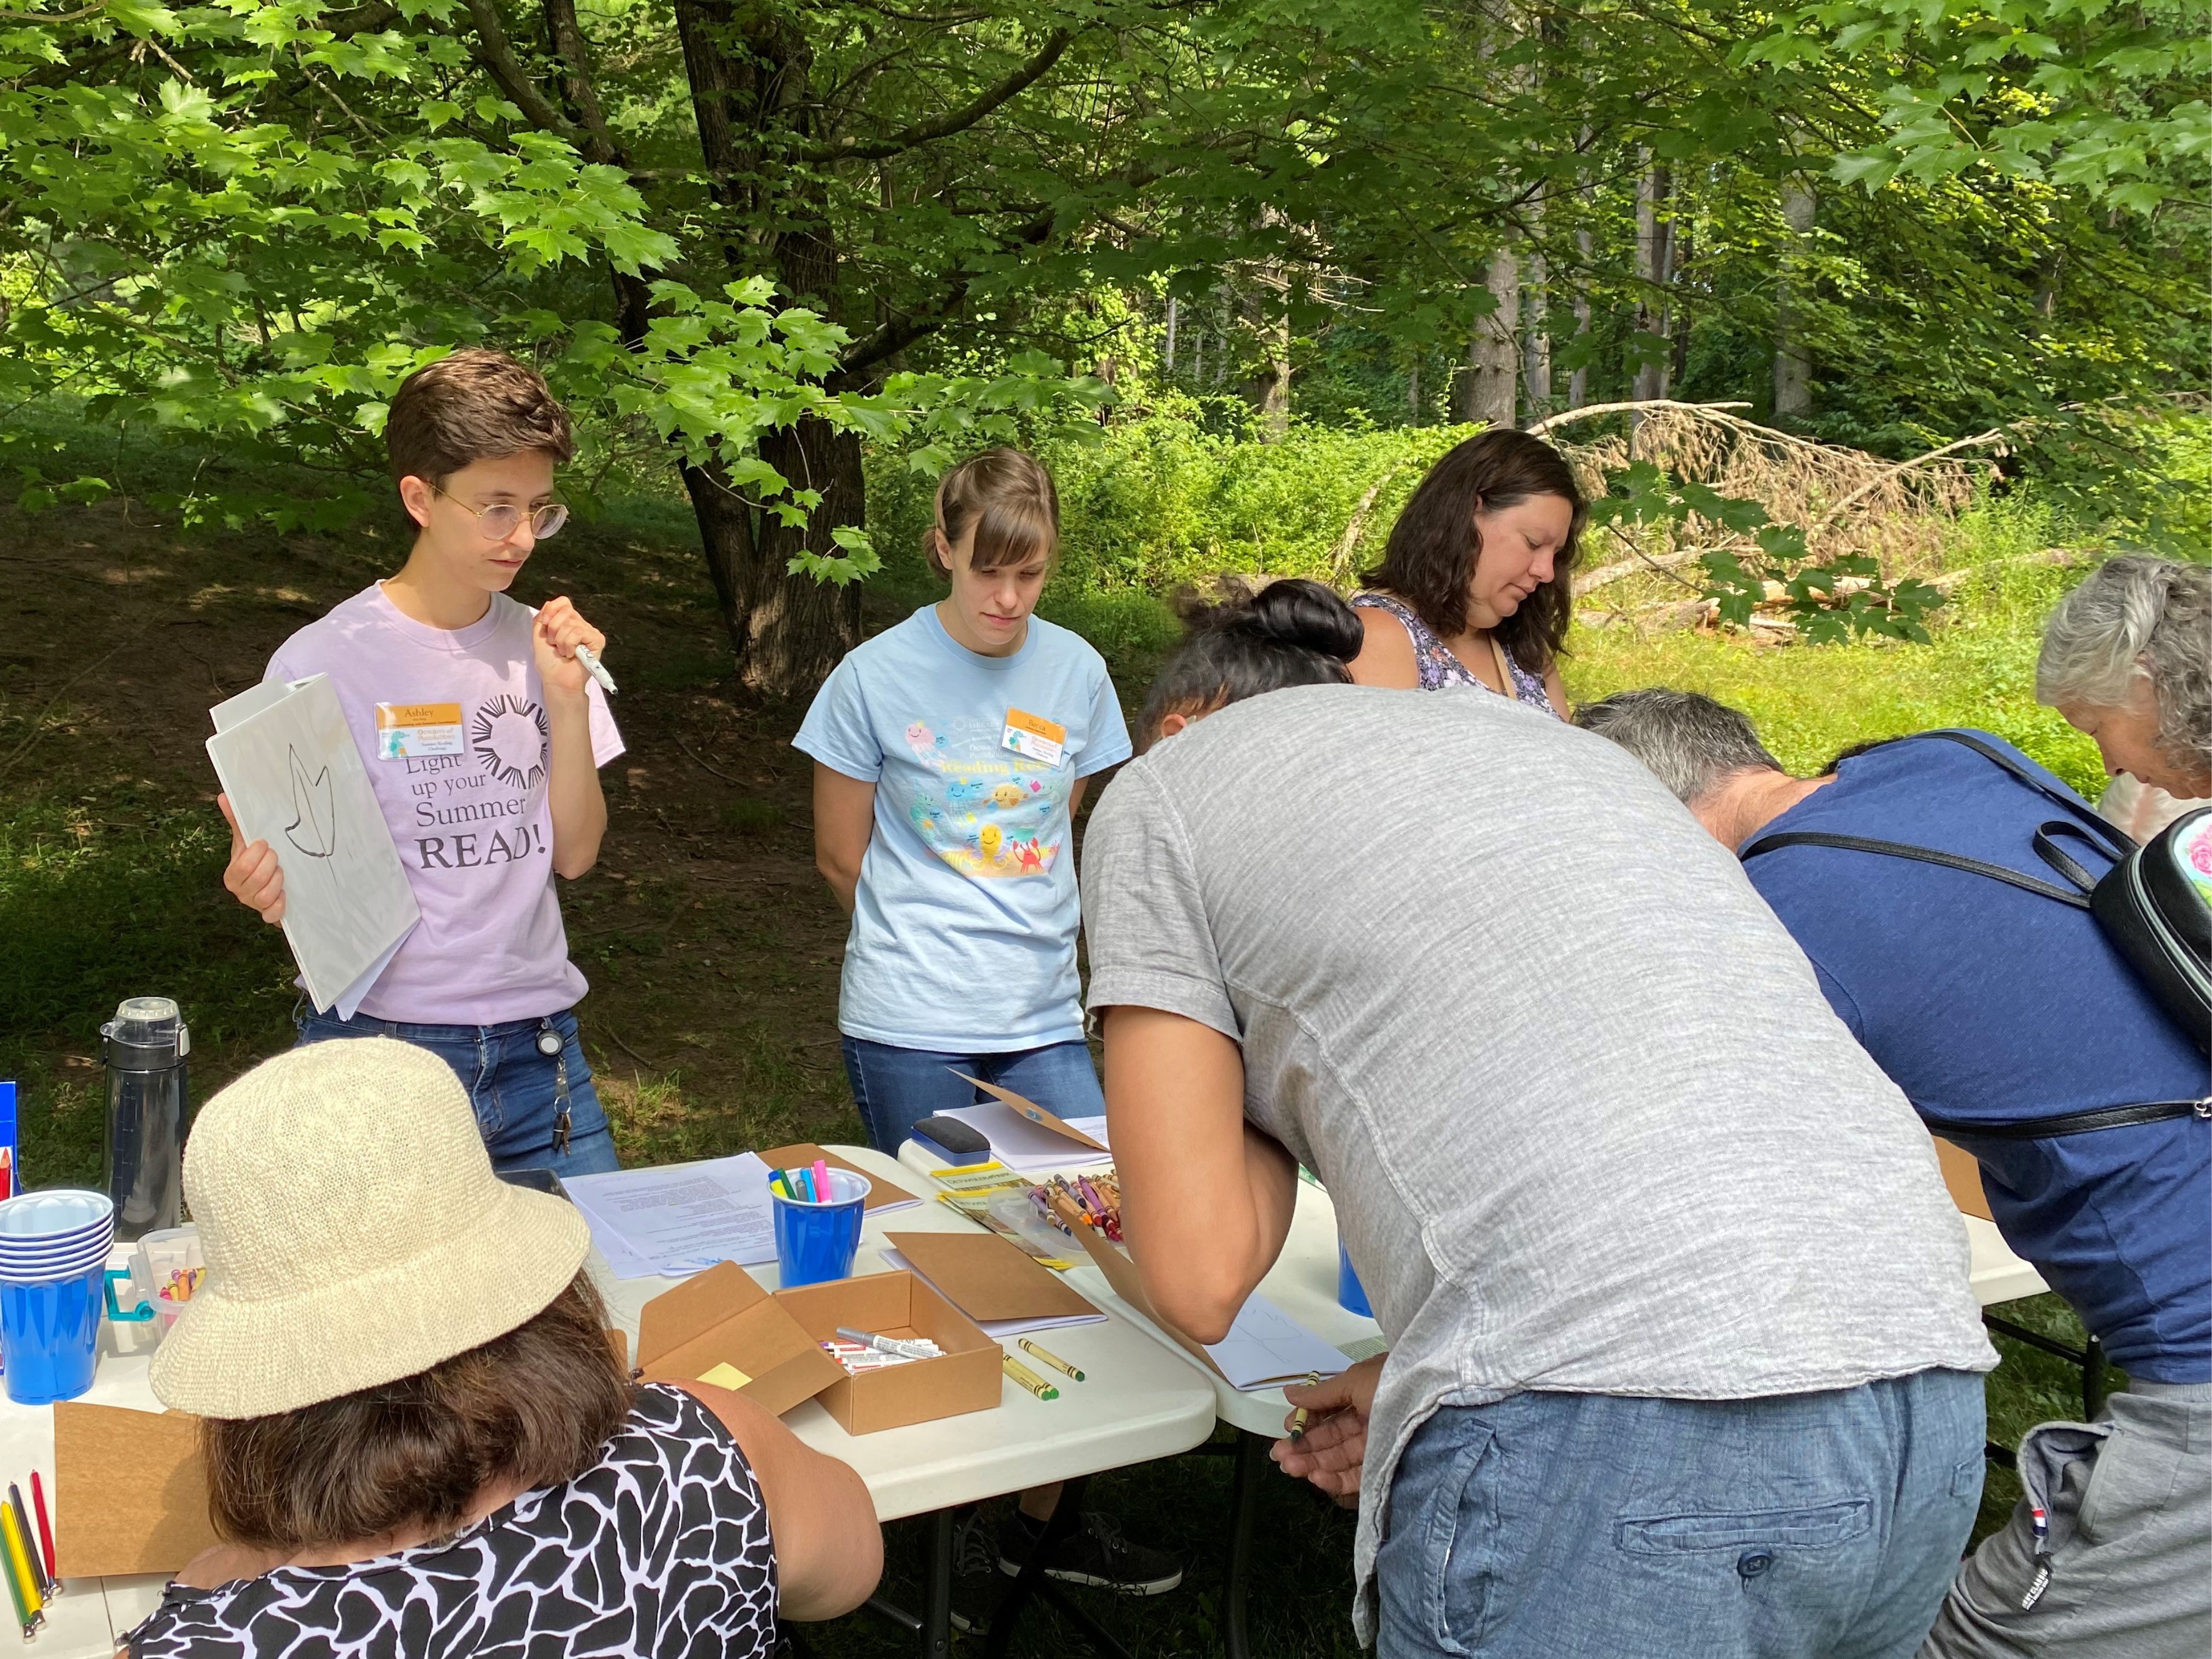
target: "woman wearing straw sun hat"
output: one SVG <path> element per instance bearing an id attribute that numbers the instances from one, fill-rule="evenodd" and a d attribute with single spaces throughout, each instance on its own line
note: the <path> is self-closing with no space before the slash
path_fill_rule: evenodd
<path id="1" fill-rule="evenodd" d="M 151 1384 L 166 1406 L 201 1417 L 212 1520 L 225 1541 L 191 1562 L 125 1644 L 134 1658 L 323 1651 L 342 1629 L 349 1654 L 442 1659 L 489 1650 L 520 1656 L 766 1655 L 782 1619 L 832 1618 L 864 1601 L 880 1575 L 881 1538 L 865 1487 L 848 1467 L 802 1446 L 778 1420 L 734 1393 L 704 1384 L 632 1386 L 605 1338 L 605 1309 L 585 1272 L 588 1229 L 566 1200 L 501 1183 L 493 1172 L 465 1091 L 435 1054 L 394 1040 L 367 1039 L 304 1047 L 270 1060 L 214 1097 L 200 1113 L 185 1156 L 184 1186 L 204 1244 L 207 1277 L 154 1358 Z"/>

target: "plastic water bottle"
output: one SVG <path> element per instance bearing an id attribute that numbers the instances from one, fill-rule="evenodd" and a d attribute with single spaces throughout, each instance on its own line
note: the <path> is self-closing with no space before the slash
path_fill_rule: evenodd
<path id="1" fill-rule="evenodd" d="M 115 1018 L 101 1027 L 108 1089 L 105 1140 L 107 1194 L 114 1203 L 117 1240 L 134 1243 L 146 1233 L 176 1227 L 182 1219 L 181 1153 L 187 1126 L 189 1035 L 174 1000 L 141 996 L 120 1003 Z"/>

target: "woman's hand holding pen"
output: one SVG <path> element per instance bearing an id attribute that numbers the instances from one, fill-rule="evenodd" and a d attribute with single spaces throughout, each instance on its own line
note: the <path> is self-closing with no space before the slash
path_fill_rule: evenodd
<path id="1" fill-rule="evenodd" d="M 231 855 L 223 876 L 224 886 L 241 902 L 257 912 L 264 921 L 273 925 L 282 922 L 285 904 L 282 870 L 276 856 L 265 840 L 246 842 L 226 794 L 217 794 L 217 804 L 230 827 L 232 840 Z"/>
<path id="2" fill-rule="evenodd" d="M 576 655 L 577 646 L 588 647 L 595 655 L 604 654 L 606 636 L 583 619 L 568 597 L 550 598 L 537 612 L 532 632 L 534 662 L 550 696 L 582 696 L 590 676 Z"/>
<path id="3" fill-rule="evenodd" d="M 1284 1391 L 1295 1415 L 1302 1410 L 1308 1422 L 1300 1438 L 1278 1440 L 1271 1450 L 1272 1458 L 1286 1474 L 1307 1480 L 1346 1507 L 1357 1506 L 1369 1415 L 1386 1355 L 1358 1363 L 1337 1376 L 1315 1383 L 1290 1385 Z"/>

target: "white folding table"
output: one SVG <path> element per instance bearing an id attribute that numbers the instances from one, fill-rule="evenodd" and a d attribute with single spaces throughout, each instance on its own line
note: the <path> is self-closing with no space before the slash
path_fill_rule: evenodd
<path id="1" fill-rule="evenodd" d="M 783 1419 L 805 1443 L 850 1465 L 863 1476 L 882 1520 L 934 1512 L 937 1521 L 928 1605 L 918 1617 L 882 1607 L 921 1633 L 926 1655 L 948 1652 L 953 1509 L 1034 1485 L 1068 1482 L 1061 1531 L 1079 1504 L 1084 1476 L 1185 1451 L 1210 1438 L 1216 1404 L 1204 1378 L 1180 1353 L 1109 1309 L 1106 1322 L 1054 1329 L 1051 1346 L 1086 1372 L 1086 1382 L 1065 1386 L 1059 1399 L 1043 1402 L 1005 1381 L 999 1408 L 857 1437 L 847 1434 L 817 1403 L 804 1402 Z M 157 1606 L 167 1575 L 68 1581 L 28 1653 L 33 1659 L 112 1659 L 122 1637 Z M 868 1218 L 855 1273 L 888 1271 L 880 1254 L 885 1232 L 963 1231 L 974 1227 L 890 1159 L 865 1148 L 834 1148 L 852 1164 L 920 1193 L 923 1204 Z M 160 1411 L 146 1377 L 151 1347 L 143 1327 L 102 1324 L 103 1357 L 87 1402 Z M 0 1400 L 0 1502 L 9 1479 L 24 1484 L 37 1468 L 52 1494 L 52 1408 L 21 1407 Z M 615 1279 L 595 1249 L 589 1263 L 615 1319 L 634 1346 L 643 1303 L 678 1282 L 669 1279 Z M 1026 1575 L 994 1621 L 990 1647 L 1000 1651 L 1035 1576 Z M 748 1270 L 768 1289 L 778 1284 L 774 1263 Z"/>
<path id="2" fill-rule="evenodd" d="M 1186 1351 L 1114 1294 L 1102 1273 L 1088 1265 L 1078 1265 L 1067 1275 L 1089 1299 L 1143 1328 L 1211 1385 L 1218 1421 L 1239 1431 L 1233 1443 L 1222 1448 L 1235 1456 L 1222 1625 L 1229 1659 L 1245 1659 L 1249 1652 L 1246 1606 L 1257 1481 L 1264 1477 L 1271 1444 L 1282 1437 L 1290 1407 L 1280 1388 L 1241 1392 L 1190 1358 Z M 1323 1188 L 1303 1177 L 1297 1184 L 1292 1221 L 1277 1261 L 1258 1287 L 1261 1293 L 1327 1342 L 1346 1350 L 1380 1338 L 1380 1328 L 1371 1318 L 1348 1311 L 1338 1302 L 1338 1235 L 1333 1205 Z M 1970 1283 L 1982 1307 L 2043 1292 L 2047 1287 L 2032 1267 L 2012 1253 L 1992 1222 L 1962 1213 L 1971 1247 Z M 939 1160 L 908 1140 L 899 1156 L 909 1185 L 927 1183 Z"/>

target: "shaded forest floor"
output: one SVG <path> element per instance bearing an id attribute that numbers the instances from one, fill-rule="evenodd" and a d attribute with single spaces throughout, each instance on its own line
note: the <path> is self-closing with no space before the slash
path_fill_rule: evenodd
<path id="1" fill-rule="evenodd" d="M 0 513 L 0 1075 L 22 1080 L 24 1169 L 34 1185 L 96 1181 L 100 1155 L 99 1026 L 125 995 L 173 995 L 191 1024 L 194 1099 L 290 1042 L 295 991 L 283 938 L 232 902 L 219 881 L 228 846 L 204 749 L 208 707 L 254 682 L 283 638 L 400 562 L 395 529 L 285 537 L 258 530 L 182 532 L 126 499 L 27 518 Z M 627 754 L 603 773 L 612 820 L 600 866 L 562 892 L 572 950 L 593 986 L 580 1011 L 584 1038 L 626 1163 L 659 1163 L 792 1140 L 861 1139 L 838 1056 L 835 1009 L 844 922 L 811 864 L 808 763 L 787 745 L 803 710 L 737 692 L 687 523 L 650 504 L 572 529 L 539 550 L 516 591 L 530 603 L 563 592 L 608 633 Z M 1957 663 L 1863 653 L 1760 652 L 1724 641 L 1591 639 L 1568 675 L 1577 697 L 1660 678 L 1708 689 L 1782 721 L 1777 751 L 1796 763 L 1859 737 L 1971 716 L 1977 695 L 1995 700 L 2006 734 L 2054 739 L 2021 689 L 2022 632 L 2045 598 L 2042 586 L 1993 592 L 1987 626 L 1965 633 Z M 1140 1652 L 1214 1651 L 1227 1498 L 1227 1460 L 1205 1457 L 1115 1473 L 1094 1483 L 1095 1498 L 1138 1538 L 1188 1551 L 1192 1574 L 1183 1590 L 1146 1603 L 1087 1602 Z M 1261 1654 L 1349 1655 L 1350 1518 L 1285 1480 L 1263 1480 L 1253 1632 Z M 1993 1435 L 2008 1443 L 2035 1419 L 2078 1413 L 2078 1380 L 2057 1361 L 2011 1345 L 1990 1389 Z M 1078 599 L 1048 610 L 1100 640 L 1127 700 L 1140 700 L 1164 626 Z M 813 1633 L 816 1650 L 842 1656 L 907 1652 L 904 1634 L 864 1613 Z M 925 1542 L 918 1522 L 892 1527 L 887 1594 L 918 1606 Z M 922 596 L 896 569 L 869 595 L 871 629 L 893 620 Z M 1040 1615 L 1017 1648 L 1039 1656 L 1083 1645 L 1073 1627 Z M 2044 1297 L 2011 1310 L 2023 1322 L 2079 1340 L 2063 1305 Z M 1984 1525 L 2001 1516 L 2015 1489 L 1997 1477 L 1984 1504 Z"/>

